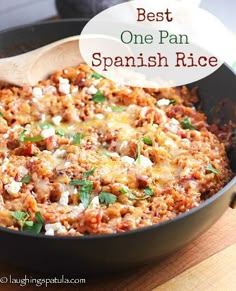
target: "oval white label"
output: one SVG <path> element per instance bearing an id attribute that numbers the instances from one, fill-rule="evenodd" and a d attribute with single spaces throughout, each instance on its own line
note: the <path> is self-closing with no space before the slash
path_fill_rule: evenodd
<path id="1" fill-rule="evenodd" d="M 79 45 L 82 56 L 86 63 L 101 75 L 116 82 L 131 86 L 151 88 L 173 87 L 190 83 L 210 75 L 222 65 L 224 58 L 223 52 L 228 53 L 219 35 L 227 37 L 227 30 L 218 19 L 206 11 L 185 1 L 161 0 L 136 0 L 114 6 L 95 16 L 84 28 L 81 35 Z"/>

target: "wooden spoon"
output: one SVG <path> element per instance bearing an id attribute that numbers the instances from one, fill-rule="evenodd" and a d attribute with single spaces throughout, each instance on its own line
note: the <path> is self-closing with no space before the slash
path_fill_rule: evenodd
<path id="1" fill-rule="evenodd" d="M 83 60 L 79 48 L 79 36 L 73 36 L 55 42 L 32 51 L 12 57 L 0 59 L 0 80 L 12 84 L 20 86 L 27 85 L 35 85 L 39 81 L 46 78 L 57 70 L 60 70 L 66 67 L 75 66 L 84 61 Z"/>

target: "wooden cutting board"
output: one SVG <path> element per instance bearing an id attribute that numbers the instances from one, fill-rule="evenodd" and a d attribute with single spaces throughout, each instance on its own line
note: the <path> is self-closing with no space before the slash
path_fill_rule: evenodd
<path id="1" fill-rule="evenodd" d="M 168 257 L 160 262 L 153 263 L 132 271 L 107 277 L 107 276 L 92 279 L 86 278 L 86 284 L 49 285 L 46 290 L 90 290 L 112 291 L 115 290 L 147 291 L 145 290 L 167 291 L 236 291 L 236 210 L 229 209 L 217 223 L 203 235 L 184 248 L 173 255 Z M 26 272 L 3 265 L 0 268 L 0 282 L 2 277 L 24 278 Z M 31 290 L 40 290 L 34 285 L 28 285 L 22 288 L 16 284 L 0 284 L 0 290 L 7 291 L 16 291 L 24 289 Z M 27 273 L 27 278 L 40 278 L 39 274 Z M 44 291 L 44 286 L 39 288 Z"/>

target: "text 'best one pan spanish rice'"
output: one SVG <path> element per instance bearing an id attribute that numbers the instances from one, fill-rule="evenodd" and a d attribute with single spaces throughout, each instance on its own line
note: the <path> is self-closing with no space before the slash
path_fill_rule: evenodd
<path id="1" fill-rule="evenodd" d="M 195 90 L 189 91 L 186 87 L 156 90 L 150 89 L 132 88 L 116 84 L 91 71 L 87 65 L 82 64 L 75 68 L 69 68 L 54 74 L 47 80 L 40 82 L 36 87 L 18 88 L 3 84 L 0 93 L 0 219 L 0 225 L 17 230 L 50 235 L 78 235 L 116 233 L 151 225 L 168 220 L 199 205 L 203 200 L 213 195 L 225 185 L 232 176 L 224 144 L 213 131 L 217 133 L 216 126 L 209 126 L 203 113 L 197 112 L 193 105 L 198 101 Z"/>

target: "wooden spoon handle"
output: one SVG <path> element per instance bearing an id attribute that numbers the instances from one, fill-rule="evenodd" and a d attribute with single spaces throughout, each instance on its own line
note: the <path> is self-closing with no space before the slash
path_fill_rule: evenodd
<path id="1" fill-rule="evenodd" d="M 60 70 L 66 67 L 74 66 L 82 62 L 83 60 L 79 50 L 79 36 L 74 36 L 72 37 L 66 38 L 32 51 L 16 56 L 4 59 L 0 59 L 0 80 L 13 84 L 22 86 L 25 85 L 34 85 L 40 80 L 44 79 L 57 70 Z"/>

